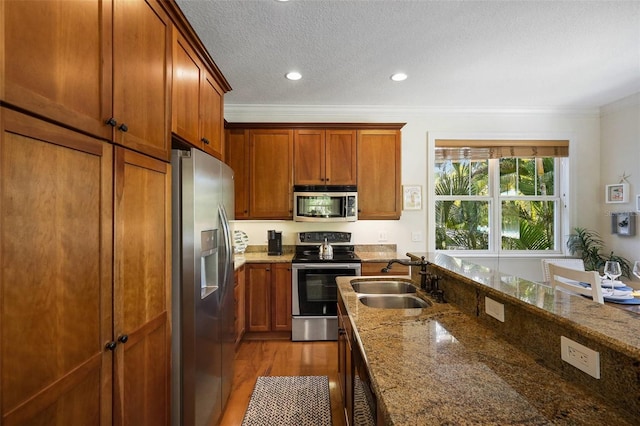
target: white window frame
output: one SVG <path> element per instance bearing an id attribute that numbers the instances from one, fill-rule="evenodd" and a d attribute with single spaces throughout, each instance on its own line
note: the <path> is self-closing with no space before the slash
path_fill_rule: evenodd
<path id="1" fill-rule="evenodd" d="M 489 218 L 490 238 L 488 250 L 444 250 L 438 249 L 437 252 L 454 256 L 475 257 L 499 256 L 518 257 L 541 257 L 562 255 L 566 253 L 566 230 L 570 229 L 570 213 L 568 205 L 569 193 L 569 158 L 556 158 L 554 177 L 554 196 L 542 197 L 535 196 L 529 197 L 500 197 L 500 184 L 496 170 L 499 160 L 489 160 L 489 196 L 471 196 L 464 201 L 484 201 L 489 200 Z M 555 222 L 554 226 L 556 246 L 554 250 L 539 251 L 535 250 L 501 250 L 501 217 L 502 201 L 509 199 L 542 201 L 546 200 L 558 200 L 555 212 Z M 572 140 L 565 134 L 512 134 L 428 133 L 427 186 L 429 197 L 434 201 L 427 204 L 427 248 L 431 253 L 436 251 L 435 222 L 435 139 L 442 139 L 497 140 L 495 139 L 515 140 L 548 139 L 552 140 L 559 139 Z M 451 197 L 441 196 L 437 200 L 460 200 L 458 196 Z"/>

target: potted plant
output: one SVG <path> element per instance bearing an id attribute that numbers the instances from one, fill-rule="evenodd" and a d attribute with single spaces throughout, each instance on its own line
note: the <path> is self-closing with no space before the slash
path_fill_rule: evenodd
<path id="1" fill-rule="evenodd" d="M 567 242 L 567 247 L 571 255 L 578 254 L 584 262 L 585 270 L 589 271 L 594 270 L 600 273 L 606 261 L 615 261 L 619 262 L 623 276 L 631 279 L 631 262 L 622 256 L 615 255 L 612 250 L 609 255 L 603 254 L 604 244 L 601 238 L 597 232 L 583 228 L 577 227 L 574 229 L 575 233 L 570 235 Z"/>

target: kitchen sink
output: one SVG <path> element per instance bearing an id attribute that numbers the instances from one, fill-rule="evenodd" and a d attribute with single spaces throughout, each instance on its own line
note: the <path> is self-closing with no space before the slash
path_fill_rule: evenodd
<path id="1" fill-rule="evenodd" d="M 379 294 L 367 294 L 358 296 L 360 302 L 369 307 L 387 309 L 401 309 L 422 308 L 426 308 L 432 305 L 428 302 L 423 300 L 415 296 L 407 294 L 387 294 L 383 295 Z"/>
<path id="2" fill-rule="evenodd" d="M 369 294 L 397 294 L 416 293 L 416 287 L 410 283 L 405 281 L 354 281 L 350 283 L 355 292 Z"/>

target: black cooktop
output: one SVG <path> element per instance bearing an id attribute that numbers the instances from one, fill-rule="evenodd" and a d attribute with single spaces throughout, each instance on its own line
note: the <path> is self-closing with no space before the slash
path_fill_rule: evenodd
<path id="1" fill-rule="evenodd" d="M 354 245 L 349 244 L 351 237 L 351 233 L 347 232 L 319 231 L 311 232 L 300 232 L 298 236 L 295 254 L 292 260 L 293 263 L 361 263 L 361 259 L 355 253 Z M 329 258 L 320 256 L 320 246 L 325 240 L 332 245 L 333 252 L 333 256 Z"/>
<path id="2" fill-rule="evenodd" d="M 333 250 L 333 254 L 332 258 L 320 257 L 320 245 L 298 245 L 296 248 L 295 254 L 292 260 L 293 263 L 361 263 L 361 260 L 355 253 L 353 245 L 332 245 Z"/>

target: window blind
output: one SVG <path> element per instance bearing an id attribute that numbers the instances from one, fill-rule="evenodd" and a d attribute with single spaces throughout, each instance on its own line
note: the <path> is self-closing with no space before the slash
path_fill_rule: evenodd
<path id="1" fill-rule="evenodd" d="M 568 157 L 569 151 L 569 140 L 468 140 L 446 139 L 435 139 L 435 161 L 454 160 L 480 160 L 513 157 Z"/>

